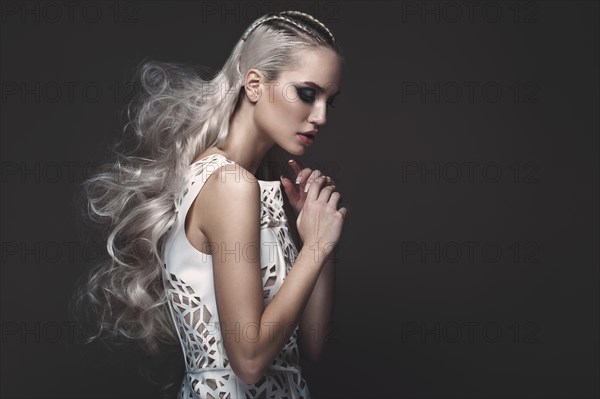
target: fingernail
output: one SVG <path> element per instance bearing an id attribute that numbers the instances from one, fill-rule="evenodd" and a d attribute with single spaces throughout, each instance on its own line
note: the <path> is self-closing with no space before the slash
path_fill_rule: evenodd
<path id="1" fill-rule="evenodd" d="M 307 192 L 309 188 L 310 184 L 311 183 L 307 183 L 304 189 L 304 192 Z"/>
<path id="2" fill-rule="evenodd" d="M 300 175 L 298 175 L 296 179 L 295 184 L 300 184 L 302 180 L 302 176 Z"/>
<path id="3" fill-rule="evenodd" d="M 289 162 L 287 163 L 291 163 L 294 161 L 291 159 L 287 161 Z"/>

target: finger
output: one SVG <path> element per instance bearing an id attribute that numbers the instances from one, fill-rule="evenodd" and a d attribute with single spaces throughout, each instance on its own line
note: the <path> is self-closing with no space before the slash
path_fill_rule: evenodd
<path id="1" fill-rule="evenodd" d="M 335 186 L 335 184 L 332 178 L 326 175 L 319 171 L 320 175 L 320 176 L 324 176 L 326 180 L 325 181 L 324 183 L 326 187 L 327 186 L 331 185 Z"/>
<path id="2" fill-rule="evenodd" d="M 334 192 L 334 187 L 330 185 L 325 185 L 319 192 L 318 200 L 324 202 L 329 202 L 331 196 Z M 324 183 L 325 184 L 326 184 L 326 179 Z"/>
<path id="3" fill-rule="evenodd" d="M 289 159 L 288 163 L 293 170 L 294 172 L 294 176 L 296 176 L 295 184 L 299 184 L 305 181 L 306 181 L 306 176 L 309 175 L 311 170 L 307 168 L 303 171 L 302 166 L 297 160 L 293 159 Z"/>
<path id="4" fill-rule="evenodd" d="M 336 185 L 331 185 L 334 187 L 334 191 L 329 199 L 328 205 L 329 203 L 335 209 L 339 211 L 339 210 L 343 208 L 344 202 L 343 196 L 342 196 L 340 192 L 335 190 Z M 340 207 L 340 209 L 336 208 Z"/>
<path id="5" fill-rule="evenodd" d="M 308 186 L 309 190 L 308 188 L 307 200 L 309 199 L 315 201 L 318 197 L 325 180 L 323 177 L 318 177 L 315 181 L 307 183 L 307 187 L 305 187 L 305 191 Z"/>
<path id="6" fill-rule="evenodd" d="M 298 161 L 294 159 L 290 159 L 288 162 L 288 163 L 295 173 L 295 175 L 297 175 L 301 172 L 302 168 L 302 166 Z"/>
<path id="7" fill-rule="evenodd" d="M 305 168 L 300 172 L 299 173 L 297 176 L 295 184 L 299 184 L 298 185 L 306 182 L 309 181 L 309 176 L 311 175 L 312 171 L 313 170 L 309 168 Z"/>
<path id="8" fill-rule="evenodd" d="M 320 170 L 316 169 L 309 175 L 307 182 L 316 181 L 316 179 L 323 175 L 323 174 Z"/>
<path id="9" fill-rule="evenodd" d="M 314 170 L 307 179 L 305 185 L 304 183 L 304 187 L 303 191 L 305 192 L 308 192 L 310 184 L 316 181 L 322 173 L 321 174 L 320 170 Z"/>
<path id="10" fill-rule="evenodd" d="M 335 209 L 337 209 L 338 203 L 341 197 L 341 195 L 339 192 L 335 191 L 333 191 L 330 196 L 327 203 Z"/>
<path id="11" fill-rule="evenodd" d="M 290 193 L 294 191 L 294 183 L 289 179 L 285 177 L 281 176 L 280 177 L 281 182 L 284 187 L 286 193 Z"/>

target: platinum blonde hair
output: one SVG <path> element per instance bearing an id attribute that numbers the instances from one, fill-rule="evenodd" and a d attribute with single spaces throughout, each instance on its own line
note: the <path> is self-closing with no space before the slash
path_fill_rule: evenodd
<path id="1" fill-rule="evenodd" d="M 180 189 L 184 186 L 189 166 L 199 154 L 211 147 L 223 144 L 227 136 L 230 122 L 244 95 L 242 83 L 245 72 L 251 68 L 259 69 L 268 81 L 276 81 L 282 71 L 292 69 L 298 62 L 298 51 L 323 46 L 333 49 L 344 64 L 344 58 L 330 31 L 321 23 L 309 15 L 292 11 L 264 15 L 248 28 L 237 43 L 221 70 L 209 79 L 204 79 L 191 68 L 177 64 L 151 61 L 143 62 L 137 69 L 135 82 L 140 86 L 136 96 L 127 108 L 128 121 L 124 129 L 124 139 L 114 147 L 114 159 L 100 167 L 98 173 L 83 183 L 84 212 L 94 224 L 101 227 L 102 238 L 106 245 L 105 259 L 95 264 L 77 283 L 71 306 L 78 320 L 92 320 L 100 328 L 87 342 L 107 337 L 117 338 L 122 337 L 139 342 L 148 353 L 157 353 L 161 343 L 178 343 L 177 333 L 170 316 L 162 279 L 162 248 L 167 231 L 174 222 L 175 206 Z M 129 151 L 119 150 L 132 140 L 134 148 Z"/>

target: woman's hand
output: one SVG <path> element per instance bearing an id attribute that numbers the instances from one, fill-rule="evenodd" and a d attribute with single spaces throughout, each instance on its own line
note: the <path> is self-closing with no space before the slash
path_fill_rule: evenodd
<path id="1" fill-rule="evenodd" d="M 335 185 L 326 185 L 327 180 L 325 176 L 320 176 L 310 183 L 303 207 L 296 221 L 296 225 L 304 246 L 308 246 L 312 251 L 318 251 L 318 256 L 322 259 L 326 259 L 333 251 L 341 235 L 343 225 L 347 210 L 343 207 L 337 209 L 340 193 L 335 190 Z"/>
<path id="2" fill-rule="evenodd" d="M 311 168 L 302 168 L 298 161 L 294 160 L 290 160 L 289 164 L 295 172 L 296 178 L 299 183 L 297 184 L 286 178 L 282 177 L 280 179 L 283 185 L 291 206 L 295 211 L 297 216 L 301 212 L 308 193 L 304 191 L 307 183 L 314 182 L 322 173 L 318 170 L 313 171 Z M 331 178 L 327 177 L 327 179 L 324 183 L 325 186 L 336 184 Z"/>

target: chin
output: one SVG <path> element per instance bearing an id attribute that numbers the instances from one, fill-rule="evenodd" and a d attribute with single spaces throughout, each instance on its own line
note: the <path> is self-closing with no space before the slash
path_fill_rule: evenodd
<path id="1" fill-rule="evenodd" d="M 298 141 L 297 135 L 293 137 L 294 142 L 287 142 L 287 140 L 277 145 L 282 149 L 291 155 L 296 156 L 301 156 L 307 153 L 309 149 L 307 146 Z"/>
<path id="2" fill-rule="evenodd" d="M 302 147 L 296 148 L 295 148 L 291 151 L 287 151 L 291 154 L 297 156 L 301 156 L 305 154 L 307 150 L 306 148 L 301 146 Z"/>
<path id="3" fill-rule="evenodd" d="M 307 149 L 307 148 L 301 145 L 297 146 L 285 146 L 287 147 L 280 146 L 282 149 L 291 155 L 298 156 L 304 155 L 306 153 Z"/>

